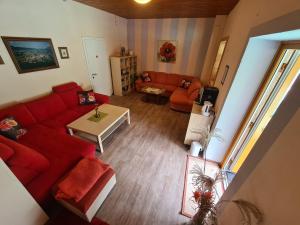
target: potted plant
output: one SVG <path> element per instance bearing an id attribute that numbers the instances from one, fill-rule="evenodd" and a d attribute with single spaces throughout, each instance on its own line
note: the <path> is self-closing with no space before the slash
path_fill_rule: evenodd
<path id="1" fill-rule="evenodd" d="M 256 225 L 263 221 L 263 215 L 259 209 L 253 204 L 247 201 L 240 199 L 230 201 L 228 200 L 222 200 L 215 204 L 215 199 L 217 194 L 216 185 L 218 182 L 222 182 L 224 180 L 223 171 L 221 170 L 215 177 L 211 177 L 205 174 L 206 164 L 206 152 L 208 145 L 212 138 L 216 138 L 218 141 L 223 142 L 224 140 L 220 133 L 220 129 L 214 129 L 211 131 L 209 125 L 208 127 L 197 132 L 201 135 L 200 143 L 202 147 L 204 163 L 203 169 L 197 164 L 190 172 L 193 176 L 192 180 L 192 184 L 195 190 L 193 194 L 193 200 L 196 204 L 197 208 L 197 212 L 196 213 L 188 224 L 191 225 L 218 225 L 218 211 L 220 210 L 220 206 L 226 204 L 231 203 L 235 204 L 240 211 L 242 218 L 242 224 L 246 225 L 250 225 L 254 222 L 252 218 L 254 217 Z"/>

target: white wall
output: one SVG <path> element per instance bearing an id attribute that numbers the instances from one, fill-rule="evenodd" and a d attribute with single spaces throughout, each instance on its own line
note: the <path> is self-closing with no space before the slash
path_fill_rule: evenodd
<path id="1" fill-rule="evenodd" d="M 137 67 L 139 73 L 145 70 L 151 70 L 170 73 L 174 73 L 186 75 L 200 76 L 214 23 L 215 18 L 168 18 L 166 19 L 132 19 L 128 20 L 128 44 L 130 49 L 134 51 L 138 58 L 138 62 Z M 158 42 L 160 40 L 173 40 L 177 41 L 176 52 L 176 63 L 167 63 L 159 62 L 157 54 L 159 49 Z"/>
<path id="2" fill-rule="evenodd" d="M 82 37 L 103 37 L 107 42 L 107 50 L 110 55 L 119 50 L 120 46 L 127 46 L 127 20 L 108 13 L 73 1 L 51 0 L 0 0 L 0 36 L 36 37 L 51 38 L 54 46 L 60 67 L 61 68 L 22 74 L 18 74 L 14 65 L 2 41 L 0 41 L 0 53 L 6 65 L 0 65 L 0 104 L 21 100 L 50 91 L 52 86 L 69 81 L 75 81 L 85 86 L 89 86 L 90 82 L 88 78 L 86 64 L 82 42 Z M 57 47 L 64 46 L 68 47 L 70 59 L 60 59 L 59 53 Z"/>
<path id="3" fill-rule="evenodd" d="M 249 106 L 257 91 L 278 49 L 279 45 L 278 41 L 271 41 L 254 38 L 251 38 L 248 44 L 241 62 L 230 90 L 226 99 L 224 106 L 217 122 L 216 127 L 219 128 L 224 139 L 224 142 L 220 142 L 215 139 L 212 140 L 207 149 L 206 155 L 208 159 L 218 162 L 222 161 L 226 152 L 230 145 L 236 131 L 239 127 L 247 111 Z"/>
<path id="4" fill-rule="evenodd" d="M 0 205 L 0 218 L 1 224 L 18 225 L 43 225 L 48 221 L 48 217 L 40 206 L 17 178 L 7 166 L 0 157 L 0 184 L 1 188 L 0 197 L 1 198 Z"/>
<path id="5" fill-rule="evenodd" d="M 231 107 L 231 109 L 224 107 L 224 113 L 221 111 L 233 80 L 237 73 L 237 70 L 239 66 L 245 49 L 249 39 L 249 34 L 252 29 L 257 26 L 270 21 L 276 18 L 292 12 L 300 8 L 300 0 L 277 0 L 276 4 L 271 0 L 241 0 L 231 12 L 227 18 L 227 20 L 223 35 L 229 37 L 229 41 L 220 66 L 220 69 L 217 76 L 216 85 L 219 88 L 220 92 L 216 105 L 216 120 L 217 128 L 222 113 L 224 119 L 225 114 L 232 118 L 230 115 L 235 113 L 235 111 L 240 109 L 237 107 Z M 217 160 L 217 161 L 221 161 L 227 146 L 232 140 L 232 135 L 226 140 L 226 144 L 218 147 L 218 149 L 214 148 L 213 151 L 220 151 L 221 153 Z M 224 85 L 221 85 L 221 81 L 224 71 L 226 65 L 229 65 L 230 67 L 226 81 Z M 233 97 L 232 101 L 234 101 L 245 96 L 247 97 L 250 93 L 243 91 Z M 224 134 L 228 132 L 232 134 L 236 132 L 236 126 L 232 126 L 229 130 L 223 130 Z M 300 25 L 299 20 L 295 19 L 292 23 Z M 286 24 L 287 30 L 290 24 Z M 252 76 L 258 76 L 255 72 Z M 252 83 L 248 84 L 252 86 Z M 220 123 L 224 123 L 221 120 Z"/>
<path id="6" fill-rule="evenodd" d="M 300 8 L 300 0 L 276 0 L 276 4 L 271 0 L 240 0 L 236 6 L 231 12 L 227 18 L 226 26 L 225 27 L 223 36 L 229 36 L 229 40 L 220 68 L 217 79 L 216 84 L 220 89 L 220 94 L 218 98 L 216 106 L 219 114 L 222 106 L 224 102 L 234 76 L 236 72 L 243 54 L 245 48 L 248 41 L 248 36 L 251 29 L 261 24 L 294 11 Z M 224 69 L 227 64 L 230 65 L 230 68 L 227 79 L 223 87 L 220 83 L 224 70 Z M 294 21 L 295 23 L 299 23 L 299 21 Z"/>
<path id="7" fill-rule="evenodd" d="M 300 203 L 300 198 L 299 191 L 300 187 L 299 172 L 299 165 L 300 151 L 298 151 L 300 142 L 299 138 L 300 134 L 300 111 L 299 107 L 300 97 L 300 79 L 298 79 L 288 96 L 284 101 L 281 106 L 260 138 L 239 172 L 225 193 L 225 199 L 237 199 L 241 198 L 250 201 L 259 207 L 264 215 L 264 224 L 280 225 L 285 224 L 299 224 L 300 217 L 299 213 Z M 220 218 L 220 224 L 225 224 L 236 225 L 241 224 L 238 208 L 232 205 L 226 207 Z"/>
<path id="8" fill-rule="evenodd" d="M 203 68 L 201 74 L 201 80 L 204 84 L 208 84 L 210 76 L 212 72 L 213 67 L 217 53 L 219 45 L 220 42 L 222 38 L 226 38 L 223 35 L 224 28 L 226 23 L 227 16 L 225 15 L 217 15 L 215 19 L 211 36 L 204 63 Z"/>

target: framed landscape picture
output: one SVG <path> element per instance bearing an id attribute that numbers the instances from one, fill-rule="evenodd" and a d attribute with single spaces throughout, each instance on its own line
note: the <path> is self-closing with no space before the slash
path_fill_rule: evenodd
<path id="1" fill-rule="evenodd" d="M 175 63 L 176 61 L 176 53 L 177 41 L 171 40 L 159 40 L 158 43 L 158 58 L 159 62 L 170 63 Z"/>
<path id="2" fill-rule="evenodd" d="M 51 39 L 45 38 L 34 38 L 12 37 L 1 37 L 15 65 L 18 72 L 20 73 L 24 73 L 49 69 L 58 68 L 59 66 L 55 53 Z"/>

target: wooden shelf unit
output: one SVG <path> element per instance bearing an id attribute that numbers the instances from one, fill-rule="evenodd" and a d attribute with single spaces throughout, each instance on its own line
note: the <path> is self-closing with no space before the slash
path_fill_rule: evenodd
<path id="1" fill-rule="evenodd" d="M 137 57 L 135 56 L 111 56 L 110 58 L 112 75 L 114 94 L 120 96 L 126 95 L 134 89 L 134 81 L 135 77 L 137 74 Z"/>

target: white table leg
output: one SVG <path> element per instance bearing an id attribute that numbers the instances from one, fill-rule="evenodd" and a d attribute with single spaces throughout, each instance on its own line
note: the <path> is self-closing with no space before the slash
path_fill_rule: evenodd
<path id="1" fill-rule="evenodd" d="M 127 122 L 129 126 L 131 122 L 130 119 L 130 111 L 128 111 L 127 114 Z"/>
<path id="2" fill-rule="evenodd" d="M 68 128 L 69 133 L 72 137 L 74 135 L 73 130 L 70 128 Z"/>
<path id="3" fill-rule="evenodd" d="M 100 150 L 101 154 L 102 153 L 104 152 L 102 142 L 102 140 L 100 136 L 98 136 L 98 143 Z"/>

